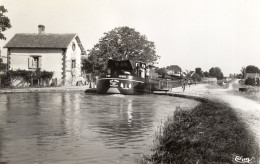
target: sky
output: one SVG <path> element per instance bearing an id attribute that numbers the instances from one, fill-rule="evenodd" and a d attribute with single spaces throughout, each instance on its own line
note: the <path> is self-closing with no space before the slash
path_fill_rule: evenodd
<path id="1" fill-rule="evenodd" d="M 0 47 L 3 55 L 6 55 L 6 50 L 2 47 L 17 33 L 37 33 L 39 24 L 45 25 L 45 33 L 77 33 L 81 40 L 85 49 L 88 50 L 94 46 L 105 33 L 117 27 L 127 26 L 133 28 L 137 31 L 146 36 L 149 41 L 154 41 L 156 48 L 156 53 L 161 56 L 158 66 L 163 67 L 171 65 L 178 65 L 184 70 L 193 70 L 199 66 L 203 71 L 207 71 L 212 67 L 219 67 L 226 76 L 232 73 L 240 73 L 241 68 L 248 65 L 253 65 L 260 67 L 260 0 L 0 0 L 0 5 L 4 5 L 8 10 L 6 14 L 10 19 L 12 28 L 3 33 L 7 36 L 7 41 L 0 41 Z"/>

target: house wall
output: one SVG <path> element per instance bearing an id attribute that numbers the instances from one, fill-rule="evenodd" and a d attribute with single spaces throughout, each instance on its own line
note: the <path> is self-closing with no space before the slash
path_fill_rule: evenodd
<path id="1" fill-rule="evenodd" d="M 41 61 L 41 70 L 51 71 L 55 72 L 53 78 L 57 78 L 58 85 L 61 85 L 63 81 L 62 79 L 63 77 L 63 50 L 59 49 L 10 49 L 8 53 L 10 54 L 9 57 L 9 70 L 15 70 L 19 69 L 30 70 L 36 70 L 34 69 L 30 69 L 29 67 L 28 58 L 32 56 L 39 56 L 42 58 Z"/>
<path id="2" fill-rule="evenodd" d="M 213 77 L 204 77 L 203 79 L 202 77 L 202 82 L 207 83 L 215 83 L 213 84 L 217 83 L 217 78 Z"/>
<path id="3" fill-rule="evenodd" d="M 66 76 L 65 74 L 66 80 L 65 85 L 76 85 L 76 83 L 81 75 L 81 50 L 75 38 L 71 41 L 71 42 L 67 48 L 66 55 L 66 64 L 65 68 Z M 72 60 L 75 60 L 76 62 L 75 68 L 72 68 Z M 73 51 L 73 44 L 75 45 L 75 49 Z"/>
<path id="4" fill-rule="evenodd" d="M 260 74 L 258 73 L 246 73 L 246 75 L 245 79 L 252 78 L 256 78 L 254 79 L 259 78 L 260 78 Z"/>

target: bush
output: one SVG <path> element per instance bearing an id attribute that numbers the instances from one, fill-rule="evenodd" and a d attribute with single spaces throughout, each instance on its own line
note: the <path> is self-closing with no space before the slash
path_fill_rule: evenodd
<path id="1" fill-rule="evenodd" d="M 9 79 L 8 76 L 6 74 L 0 77 L 1 79 L 1 84 L 0 88 L 2 86 L 3 87 L 7 87 L 11 85 L 10 77 Z"/>
<path id="2" fill-rule="evenodd" d="M 2 84 L 0 84 L 4 87 L 7 87 L 11 85 L 12 83 L 12 81 L 14 81 L 22 79 L 26 82 L 29 83 L 31 83 L 32 78 L 34 80 L 44 79 L 43 80 L 51 79 L 53 76 L 53 72 L 45 71 L 41 71 L 40 69 L 36 69 L 35 71 L 22 70 L 18 69 L 19 70 L 10 70 L 1 78 L 2 80 Z M 31 85 L 33 85 L 32 83 Z"/>
<path id="3" fill-rule="evenodd" d="M 256 84 L 256 82 L 254 78 L 249 78 L 245 80 L 245 84 L 248 85 L 255 86 Z"/>

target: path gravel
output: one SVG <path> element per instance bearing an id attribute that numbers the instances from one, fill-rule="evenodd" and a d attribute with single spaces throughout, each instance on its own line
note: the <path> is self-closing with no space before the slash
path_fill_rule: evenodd
<path id="1" fill-rule="evenodd" d="M 230 105 L 230 107 L 234 108 L 238 115 L 241 119 L 248 127 L 250 131 L 254 134 L 257 142 L 258 142 L 259 147 L 260 149 L 260 127 L 259 129 L 260 123 L 260 100 L 256 99 L 249 99 L 245 97 L 241 94 L 242 95 L 237 95 L 237 91 L 234 90 L 238 88 L 232 88 L 233 84 L 231 83 L 228 88 L 225 89 L 214 86 L 210 84 L 201 84 L 193 85 L 189 87 L 186 87 L 185 91 L 183 91 L 181 87 L 177 88 L 173 88 L 172 92 L 169 92 L 169 94 L 180 94 L 192 96 L 197 96 L 207 98 L 211 100 L 214 100 L 221 101 Z M 232 83 L 238 83 L 238 80 L 237 80 Z M 253 93 L 256 94 L 260 94 L 258 93 Z"/>

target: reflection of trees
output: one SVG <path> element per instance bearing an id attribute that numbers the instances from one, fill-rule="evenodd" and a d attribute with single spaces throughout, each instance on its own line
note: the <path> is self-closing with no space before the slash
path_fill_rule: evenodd
<path id="1" fill-rule="evenodd" d="M 90 115 L 85 116 L 92 121 L 95 125 L 93 126 L 98 126 L 98 129 L 92 129 L 102 135 L 100 136 L 108 144 L 112 144 L 116 143 L 120 145 L 128 142 L 141 140 L 146 132 L 145 128 L 146 129 L 153 126 L 153 118 L 155 110 L 153 108 L 153 103 L 155 102 L 153 98 L 144 98 L 141 96 L 131 96 L 119 97 L 107 96 L 102 98 L 104 99 L 99 100 L 98 104 L 91 104 L 95 110 L 91 111 Z"/>

